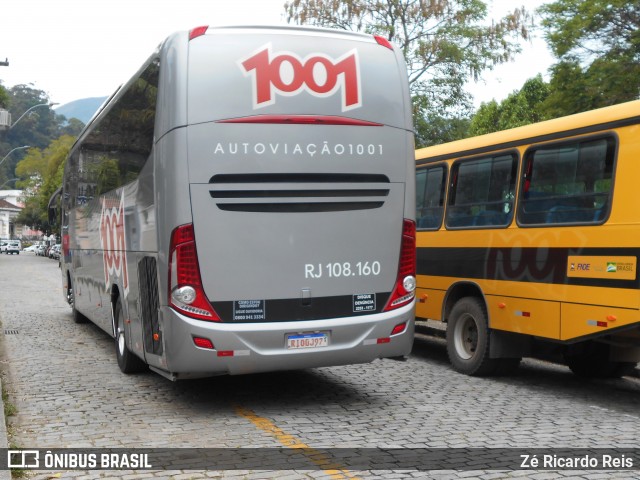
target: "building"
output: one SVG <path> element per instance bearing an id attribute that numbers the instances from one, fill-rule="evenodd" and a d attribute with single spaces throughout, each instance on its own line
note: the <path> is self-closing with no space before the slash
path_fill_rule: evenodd
<path id="1" fill-rule="evenodd" d="M 22 208 L 24 207 L 23 198 L 23 190 L 17 190 L 0 190 L 0 199 L 3 199 L 17 207 Z"/>
<path id="2" fill-rule="evenodd" d="M 42 237 L 42 232 L 31 229 L 24 225 L 15 223 L 15 219 L 24 207 L 22 190 L 0 190 L 0 238 L 4 239 L 15 238 L 24 240 Z"/>
<path id="3" fill-rule="evenodd" d="M 18 215 L 22 209 L 22 208 L 10 202 L 2 197 L 0 191 L 0 238 L 5 239 L 22 237 L 22 226 L 15 224 L 14 220 Z"/>

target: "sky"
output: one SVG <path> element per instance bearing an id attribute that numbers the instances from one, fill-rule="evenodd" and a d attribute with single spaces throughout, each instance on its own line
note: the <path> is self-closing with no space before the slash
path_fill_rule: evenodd
<path id="1" fill-rule="evenodd" d="M 0 66 L 0 80 L 6 89 L 18 84 L 26 84 L 47 93 L 51 101 L 62 105 L 77 99 L 107 96 L 134 74 L 162 40 L 175 31 L 186 30 L 202 25 L 286 25 L 283 6 L 286 0 L 3 0 L 0 4 L 0 61 L 8 60 L 10 66 Z M 524 81 L 540 73 L 547 79 L 546 73 L 553 60 L 540 34 L 530 43 L 523 43 L 523 52 L 512 62 L 485 73 L 479 82 L 469 85 L 476 106 L 493 99 L 500 101 L 510 93 L 521 88 Z M 492 16 L 501 17 L 508 11 L 522 4 L 531 11 L 546 0 L 487 0 Z"/>

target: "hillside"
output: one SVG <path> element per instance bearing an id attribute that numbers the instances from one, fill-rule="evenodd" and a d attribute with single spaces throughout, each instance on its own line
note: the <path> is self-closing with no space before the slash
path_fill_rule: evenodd
<path id="1" fill-rule="evenodd" d="M 64 116 L 68 119 L 75 118 L 81 121 L 85 124 L 88 122 L 97 110 L 108 97 L 94 97 L 92 98 L 79 99 L 63 105 L 55 109 L 56 113 Z"/>

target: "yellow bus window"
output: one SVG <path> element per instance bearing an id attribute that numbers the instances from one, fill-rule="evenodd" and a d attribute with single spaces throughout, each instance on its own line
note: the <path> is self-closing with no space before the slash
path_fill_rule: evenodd
<path id="1" fill-rule="evenodd" d="M 452 179 L 446 217 L 446 224 L 448 228 L 471 227 L 505 226 L 510 223 L 513 215 L 515 192 L 515 180 L 517 169 L 517 158 L 515 154 L 502 155 L 465 160 L 455 163 L 452 168 Z"/>
<path id="2" fill-rule="evenodd" d="M 604 220 L 608 208 L 613 168 L 614 140 L 608 137 L 588 141 L 568 143 L 546 147 L 535 148 L 527 153 L 518 220 L 520 224 L 571 224 L 596 223 Z"/>

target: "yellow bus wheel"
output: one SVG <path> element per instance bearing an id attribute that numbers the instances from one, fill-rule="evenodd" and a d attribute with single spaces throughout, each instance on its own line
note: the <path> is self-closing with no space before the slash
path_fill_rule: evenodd
<path id="1" fill-rule="evenodd" d="M 464 297 L 455 304 L 450 314 L 446 334 L 448 357 L 454 369 L 461 373 L 478 376 L 489 375 L 495 372 L 499 364 L 498 360 L 489 358 L 490 332 L 488 326 L 485 308 L 480 299 L 473 297 Z"/>

